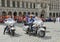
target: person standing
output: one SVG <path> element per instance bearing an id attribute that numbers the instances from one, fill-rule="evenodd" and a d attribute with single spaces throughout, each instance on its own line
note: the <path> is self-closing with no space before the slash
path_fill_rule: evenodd
<path id="1" fill-rule="evenodd" d="M 60 22 L 60 17 L 57 17 L 56 20 L 56 22 Z"/>

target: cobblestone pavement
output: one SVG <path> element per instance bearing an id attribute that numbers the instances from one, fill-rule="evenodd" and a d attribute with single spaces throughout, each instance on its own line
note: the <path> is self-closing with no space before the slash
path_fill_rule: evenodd
<path id="1" fill-rule="evenodd" d="M 48 23 L 45 23 L 46 27 L 47 27 L 46 36 L 43 38 L 36 36 L 32 36 L 34 35 L 28 36 L 30 35 L 25 34 L 25 30 L 24 32 L 22 28 L 23 28 L 23 25 L 19 23 L 20 24 L 16 24 L 15 29 L 16 27 L 16 35 L 13 37 L 7 34 L 3 35 L 3 31 L 5 26 L 6 25 L 0 24 L 0 42 L 60 42 L 60 23 L 55 23 L 49 22 L 51 23 L 46 22 Z"/>

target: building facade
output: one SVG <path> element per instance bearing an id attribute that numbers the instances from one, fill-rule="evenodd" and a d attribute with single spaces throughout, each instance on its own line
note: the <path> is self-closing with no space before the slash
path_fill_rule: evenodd
<path id="1" fill-rule="evenodd" d="M 60 16 L 60 0 L 45 0 L 49 2 L 49 16 L 57 17 Z"/>
<path id="2" fill-rule="evenodd" d="M 30 14 L 32 14 L 30 13 L 37 15 L 38 15 L 38 12 L 35 7 L 36 4 L 35 1 L 22 0 L 0 0 L 0 15 L 5 15 L 9 14 L 19 16 L 21 14 L 25 14 L 23 15 Z"/>
<path id="3" fill-rule="evenodd" d="M 22 14 L 25 15 L 29 14 L 33 14 L 37 16 L 42 16 L 47 17 L 52 16 L 56 17 L 60 15 L 60 11 L 59 13 L 60 9 L 59 1 L 60 2 L 59 0 L 0 0 L 0 15 L 4 15 L 4 16 L 9 14 L 13 16 L 18 16 Z"/>

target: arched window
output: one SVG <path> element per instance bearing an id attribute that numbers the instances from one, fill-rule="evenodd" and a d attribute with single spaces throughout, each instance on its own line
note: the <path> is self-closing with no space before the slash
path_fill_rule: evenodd
<path id="1" fill-rule="evenodd" d="M 58 13 L 56 13 L 56 17 L 58 17 Z"/>
<path id="2" fill-rule="evenodd" d="M 19 16 L 22 16 L 22 12 L 19 12 Z"/>
<path id="3" fill-rule="evenodd" d="M 12 15 L 12 12 L 10 11 L 9 10 L 8 15 Z"/>
<path id="4" fill-rule="evenodd" d="M 44 16 L 45 12 L 45 10 L 42 10 L 41 13 L 41 17 Z"/>
<path id="5" fill-rule="evenodd" d="M 28 15 L 30 15 L 30 12 L 28 12 Z"/>
<path id="6" fill-rule="evenodd" d="M 26 12 L 23 12 L 23 15 L 26 16 Z"/>
<path id="7" fill-rule="evenodd" d="M 53 17 L 55 17 L 55 13 L 53 13 Z"/>
<path id="8" fill-rule="evenodd" d="M 31 13 L 34 15 L 34 12 Z"/>
<path id="9" fill-rule="evenodd" d="M 14 12 L 13 15 L 16 16 L 17 16 L 17 12 Z"/>
<path id="10" fill-rule="evenodd" d="M 45 3 L 41 3 L 41 8 L 46 8 L 47 6 L 47 4 Z"/>
<path id="11" fill-rule="evenodd" d="M 53 16 L 52 15 L 52 13 L 49 13 L 49 17 Z"/>
<path id="12" fill-rule="evenodd" d="M 7 15 L 5 11 L 3 11 L 2 14 L 2 16 L 6 16 Z"/>

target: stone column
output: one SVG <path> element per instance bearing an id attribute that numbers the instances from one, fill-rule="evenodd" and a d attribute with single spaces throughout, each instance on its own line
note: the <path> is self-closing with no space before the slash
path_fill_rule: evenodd
<path id="1" fill-rule="evenodd" d="M 34 8 L 33 2 L 32 4 L 32 8 Z"/>
<path id="2" fill-rule="evenodd" d="M 28 8 L 30 8 L 30 4 L 28 2 Z"/>
<path id="3" fill-rule="evenodd" d="M 26 8 L 26 2 L 24 2 L 24 8 Z"/>
<path id="4" fill-rule="evenodd" d="M 10 0 L 10 7 L 12 7 L 12 0 Z"/>
<path id="5" fill-rule="evenodd" d="M 0 1 L 0 8 L 1 6 L 1 0 Z"/>
<path id="6" fill-rule="evenodd" d="M 30 2 L 28 5 L 29 9 L 30 7 Z"/>
<path id="7" fill-rule="evenodd" d="M 7 7 L 7 0 L 5 0 L 5 7 Z"/>
<path id="8" fill-rule="evenodd" d="M 20 6 L 22 9 L 22 2 L 20 2 Z"/>
<path id="9" fill-rule="evenodd" d="M 36 6 L 36 8 L 38 12 L 38 16 L 42 15 L 41 14 L 41 8 L 40 3 L 37 3 Z"/>
<path id="10" fill-rule="evenodd" d="M 15 7 L 17 7 L 17 1 L 15 1 Z"/>
<path id="11" fill-rule="evenodd" d="M 0 9 L 0 17 L 2 14 L 2 9 Z"/>
<path id="12" fill-rule="evenodd" d="M 12 17 L 14 20 L 14 10 L 12 8 Z"/>
<path id="13" fill-rule="evenodd" d="M 17 17 L 18 15 L 18 11 L 16 11 L 17 13 Z"/>
<path id="14" fill-rule="evenodd" d="M 47 11 L 46 17 L 49 17 L 49 5 L 47 3 L 47 9 L 46 7 Z"/>
<path id="15" fill-rule="evenodd" d="M 56 14 L 55 12 L 55 16 L 56 18 Z"/>
<path id="16" fill-rule="evenodd" d="M 2 10 L 0 9 L 0 15 L 2 15 Z M 1 8 L 1 0 L 0 1 L 0 6 Z"/>
<path id="17" fill-rule="evenodd" d="M 59 13 L 58 11 L 58 15 L 59 17 Z"/>
<path id="18" fill-rule="evenodd" d="M 33 7 L 33 2 L 32 4 L 32 9 Z"/>

